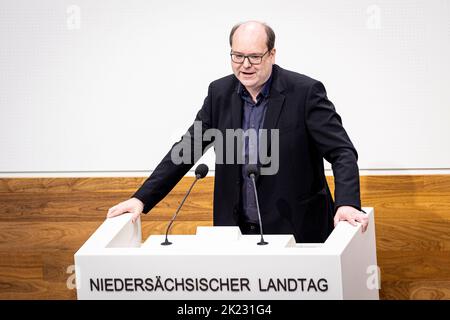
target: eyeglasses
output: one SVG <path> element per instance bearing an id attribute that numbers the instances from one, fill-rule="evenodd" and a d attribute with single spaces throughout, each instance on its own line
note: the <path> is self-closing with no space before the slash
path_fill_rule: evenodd
<path id="1" fill-rule="evenodd" d="M 230 55 L 233 62 L 241 64 L 244 63 L 245 59 L 248 58 L 249 63 L 253 65 L 257 65 L 261 63 L 262 62 L 262 58 L 271 50 L 267 50 L 264 54 L 258 55 L 253 54 L 251 55 L 246 55 L 239 53 L 235 53 L 231 52 Z"/>

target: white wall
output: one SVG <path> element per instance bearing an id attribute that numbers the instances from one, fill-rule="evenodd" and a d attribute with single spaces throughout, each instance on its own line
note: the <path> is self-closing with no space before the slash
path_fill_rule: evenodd
<path id="1" fill-rule="evenodd" d="M 228 34 L 234 22 L 251 19 L 267 21 L 277 33 L 277 63 L 286 68 L 314 77 L 324 83 L 360 155 L 359 166 L 363 169 L 450 169 L 450 125 L 450 1 L 440 0 L 363 1 L 359 0 L 335 1 L 330 0 L 308 1 L 209 1 L 205 0 L 175 1 L 122 0 L 44 1 L 0 0 L 0 170 L 1 174 L 52 172 L 144 172 L 153 169 L 169 148 L 189 126 L 203 102 L 209 82 L 230 73 Z M 204 160 L 213 168 L 214 157 L 211 150 Z"/>

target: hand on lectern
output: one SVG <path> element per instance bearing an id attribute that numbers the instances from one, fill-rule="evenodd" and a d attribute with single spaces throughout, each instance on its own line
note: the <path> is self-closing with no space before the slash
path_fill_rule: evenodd
<path id="1" fill-rule="evenodd" d="M 138 218 L 142 212 L 144 207 L 144 206 L 143 202 L 136 198 L 132 198 L 118 204 L 114 206 L 109 209 L 107 214 L 107 218 L 111 218 L 122 214 L 128 212 L 132 213 L 132 222 L 134 223 Z"/>
<path id="2" fill-rule="evenodd" d="M 339 222 L 340 221 L 348 221 L 351 225 L 356 226 L 359 221 L 362 225 L 362 232 L 365 232 L 368 226 L 368 218 L 366 214 L 361 212 L 358 210 L 350 206 L 343 206 L 339 207 L 335 215 L 334 220 L 334 228 Z"/>

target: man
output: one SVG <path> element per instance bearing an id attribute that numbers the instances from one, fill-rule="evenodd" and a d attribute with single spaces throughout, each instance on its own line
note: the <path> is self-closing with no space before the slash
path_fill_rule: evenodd
<path id="1" fill-rule="evenodd" d="M 228 129 L 277 129 L 279 133 L 278 149 L 279 167 L 276 174 L 258 176 L 257 185 L 263 229 L 266 234 L 293 234 L 298 242 L 324 242 L 338 222 L 344 220 L 354 225 L 360 221 L 364 232 L 369 220 L 360 210 L 359 173 L 357 163 L 357 153 L 345 131 L 332 103 L 328 100 L 324 86 L 320 82 L 303 75 L 285 70 L 275 64 L 275 34 L 268 25 L 253 20 L 233 27 L 230 35 L 232 75 L 222 78 L 211 83 L 203 106 L 197 115 L 196 121 L 201 121 L 203 131 L 213 128 L 224 132 Z M 255 199 L 250 183 L 241 163 L 220 163 L 216 160 L 214 198 L 214 226 L 239 225 L 243 233 L 258 233 Z M 132 212 L 134 222 L 142 212 L 146 213 L 163 199 L 192 166 L 197 159 L 190 163 L 173 164 L 170 151 L 132 198 L 109 209 L 107 216 L 111 217 L 127 212 Z M 324 175 L 323 158 L 331 163 L 335 179 L 335 204 L 332 198 Z M 248 145 L 244 156 L 249 157 Z M 188 132 L 193 133 L 193 125 Z"/>

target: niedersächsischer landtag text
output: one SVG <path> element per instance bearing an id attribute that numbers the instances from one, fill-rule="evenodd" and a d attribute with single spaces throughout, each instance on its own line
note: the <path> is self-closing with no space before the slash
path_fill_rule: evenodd
<path id="1" fill-rule="evenodd" d="M 145 278 L 89 278 L 90 292 L 174 292 L 182 291 L 193 292 L 198 291 L 203 292 L 220 292 L 225 291 L 238 292 L 251 291 L 250 279 L 245 278 L 164 278 L 160 276 Z M 270 278 L 264 279 L 258 278 L 257 283 L 257 290 L 264 292 L 291 292 L 295 291 L 308 292 L 324 292 L 328 291 L 328 281 L 324 278 L 315 279 L 311 278 Z"/>

